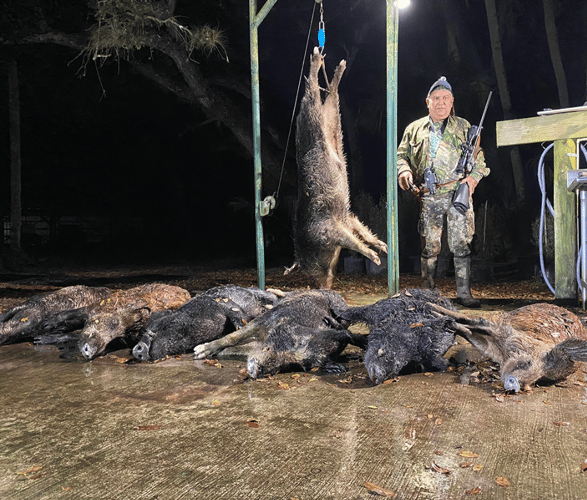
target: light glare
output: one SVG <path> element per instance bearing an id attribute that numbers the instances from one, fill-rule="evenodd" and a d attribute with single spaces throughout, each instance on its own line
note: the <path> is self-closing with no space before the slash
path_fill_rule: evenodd
<path id="1" fill-rule="evenodd" d="M 396 0 L 396 5 L 398 9 L 402 9 L 408 7 L 410 4 L 410 0 Z"/>

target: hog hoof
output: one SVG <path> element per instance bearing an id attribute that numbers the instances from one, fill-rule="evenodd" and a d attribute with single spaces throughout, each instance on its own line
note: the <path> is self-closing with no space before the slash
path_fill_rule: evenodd
<path id="1" fill-rule="evenodd" d="M 138 360 L 143 361 L 149 361 L 150 359 L 149 353 L 150 347 L 150 341 L 143 339 L 133 348 L 132 352 L 133 356 Z"/>
<path id="2" fill-rule="evenodd" d="M 194 358 L 197 359 L 203 359 L 210 355 L 214 353 L 214 351 L 211 347 L 211 343 L 203 343 L 205 344 L 201 344 L 194 347 Z"/>
<path id="3" fill-rule="evenodd" d="M 343 364 L 331 362 L 320 368 L 322 369 L 320 370 L 326 373 L 344 373 L 348 370 L 346 368 Z"/>

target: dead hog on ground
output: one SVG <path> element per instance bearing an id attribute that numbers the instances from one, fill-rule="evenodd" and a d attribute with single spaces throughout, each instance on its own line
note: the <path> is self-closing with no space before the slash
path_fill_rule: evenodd
<path id="1" fill-rule="evenodd" d="M 255 378 L 281 370 L 288 369 L 295 365 L 305 370 L 316 367 L 338 371 L 345 369 L 333 360 L 349 344 L 365 347 L 365 336 L 353 334 L 344 329 L 337 319 L 348 306 L 341 295 L 333 291 L 321 290 L 288 292 L 273 309 L 254 319 L 241 329 L 209 343 L 199 345 L 194 348 L 195 358 L 199 359 L 216 354 L 225 348 L 253 341 L 258 341 L 252 353 L 248 355 L 247 370 L 250 377 Z"/>
<path id="2" fill-rule="evenodd" d="M 419 365 L 427 370 L 446 370 L 450 362 L 443 357 L 447 350 L 454 344 L 455 332 L 451 327 L 452 319 L 446 315 L 441 317 L 430 308 L 429 302 L 439 303 L 448 309 L 455 309 L 451 302 L 434 290 L 405 290 L 398 296 L 381 300 L 369 306 L 349 308 L 341 314 L 340 319 L 352 323 L 366 323 L 370 331 L 368 337 L 364 363 L 370 378 L 375 384 L 379 384 L 398 375 L 403 368 L 412 363 Z"/>
<path id="3" fill-rule="evenodd" d="M 306 89 L 297 118 L 296 139 L 296 150 L 298 170 L 298 195 L 294 228 L 294 240 L 295 260 L 293 265 L 286 270 L 286 274 L 298 267 L 312 279 L 314 286 L 327 289 L 332 287 L 335 271 L 341 249 L 347 248 L 358 252 L 380 265 L 380 257 L 368 244 L 380 252 L 387 253 L 387 245 L 376 237 L 350 210 L 349 190 L 345 155 L 343 151 L 343 140 L 339 107 L 338 86 L 347 63 L 343 60 L 336 68 L 332 82 L 326 85 L 328 94 L 324 102 L 321 100 L 318 73 L 324 62 L 323 57 L 316 47 L 312 55 Z"/>
<path id="4" fill-rule="evenodd" d="M 541 303 L 530 305 L 504 313 L 498 313 L 489 318 L 470 317 L 435 304 L 431 304 L 432 308 L 453 318 L 458 332 L 480 351 L 494 361 L 500 364 L 500 376 L 506 390 L 511 391 L 530 390 L 532 385 L 540 380 L 552 382 L 563 380 L 587 362 L 587 331 L 577 316 L 563 308 L 552 304 Z"/>
<path id="5" fill-rule="evenodd" d="M 144 327 L 142 338 L 133 349 L 133 356 L 139 360 L 146 361 L 161 359 L 168 355 L 182 354 L 191 350 L 198 344 L 211 341 L 241 328 L 251 320 L 276 305 L 279 299 L 278 294 L 253 287 L 247 288 L 232 285 L 213 288 L 193 298 L 177 310 L 154 313 Z"/>
<path id="6" fill-rule="evenodd" d="M 106 287 L 90 287 L 82 285 L 77 285 L 63 288 L 53 292 L 34 296 L 23 303 L 0 315 L 0 344 L 15 342 L 45 334 L 51 329 L 51 325 L 59 324 L 56 320 L 65 312 L 89 305 L 107 298 L 112 292 Z"/>
<path id="7" fill-rule="evenodd" d="M 116 338 L 129 337 L 137 334 L 153 312 L 178 308 L 192 298 L 188 291 L 176 286 L 161 284 L 146 284 L 126 290 L 116 291 L 107 299 L 85 311 L 80 312 L 84 317 L 85 325 L 80 333 L 79 350 L 86 360 L 90 360 L 101 354 L 109 343 Z"/>

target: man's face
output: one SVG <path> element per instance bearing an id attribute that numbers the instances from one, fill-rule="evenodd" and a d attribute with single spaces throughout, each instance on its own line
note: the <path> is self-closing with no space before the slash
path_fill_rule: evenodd
<path id="1" fill-rule="evenodd" d="M 433 91 L 429 98 L 426 99 L 426 103 L 428 107 L 430 116 L 435 123 L 446 119 L 449 115 L 453 105 L 454 99 L 453 95 L 447 89 L 438 89 Z"/>

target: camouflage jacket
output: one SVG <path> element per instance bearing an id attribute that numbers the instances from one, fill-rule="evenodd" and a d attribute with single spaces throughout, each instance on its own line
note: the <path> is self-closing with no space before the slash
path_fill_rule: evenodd
<path id="1" fill-rule="evenodd" d="M 431 166 L 436 176 L 437 184 L 444 184 L 460 178 L 455 172 L 461 153 L 461 144 L 466 141 L 470 123 L 465 119 L 454 116 L 449 116 L 436 156 L 433 161 L 430 152 L 430 117 L 426 116 L 411 123 L 406 129 L 397 151 L 397 159 L 398 175 L 407 170 L 412 170 L 415 184 L 419 185 L 423 184 L 424 171 L 427 166 Z M 474 166 L 469 175 L 478 181 L 489 174 L 490 170 L 486 166 L 483 150 L 479 149 Z M 459 182 L 437 189 L 439 194 L 457 189 Z"/>

